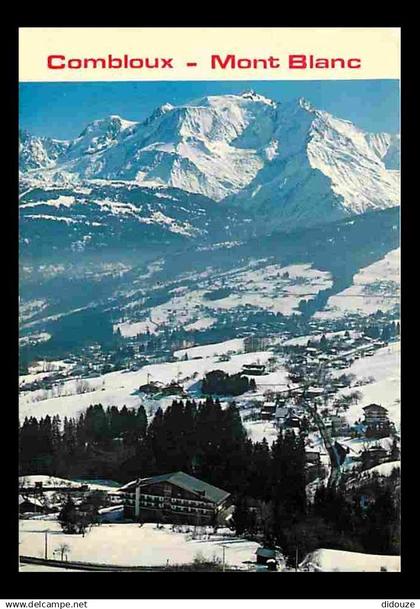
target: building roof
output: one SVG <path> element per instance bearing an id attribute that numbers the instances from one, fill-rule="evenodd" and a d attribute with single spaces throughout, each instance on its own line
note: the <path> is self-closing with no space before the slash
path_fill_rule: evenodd
<path id="1" fill-rule="evenodd" d="M 370 446 L 361 454 L 365 454 L 371 452 L 382 452 L 387 453 L 387 451 L 384 447 L 380 446 Z"/>
<path id="2" fill-rule="evenodd" d="M 103 514 L 115 512 L 119 512 L 123 510 L 124 509 L 124 505 L 122 503 L 121 505 L 117 505 L 103 508 L 99 509 L 98 512 L 99 514 Z"/>
<path id="3" fill-rule="evenodd" d="M 388 412 L 388 410 L 382 406 L 377 404 L 372 403 L 362 409 L 365 410 L 380 410 L 384 412 Z"/>
<path id="4" fill-rule="evenodd" d="M 24 503 L 29 503 L 32 505 L 40 507 L 43 507 L 44 505 L 39 499 L 35 498 L 30 498 L 19 495 L 19 506 Z"/>
<path id="5" fill-rule="evenodd" d="M 305 391 L 308 393 L 316 394 L 320 394 L 324 393 L 324 388 L 322 387 L 310 387 Z"/>
<path id="6" fill-rule="evenodd" d="M 130 488 L 137 485 L 144 486 L 161 482 L 168 482 L 185 490 L 192 493 L 210 500 L 214 503 L 218 504 L 225 500 L 230 494 L 230 493 L 181 471 L 170 473 L 133 481 L 121 488 L 127 490 Z"/>
<path id="7" fill-rule="evenodd" d="M 275 556 L 275 550 L 266 548 L 257 548 L 256 553 L 259 556 L 266 557 L 270 557 L 270 558 Z"/>
<path id="8" fill-rule="evenodd" d="M 276 558 L 277 554 L 283 551 L 278 547 L 274 548 L 270 548 L 259 546 L 261 547 L 258 547 L 255 553 L 258 557 L 259 556 L 272 559 L 272 558 Z"/>

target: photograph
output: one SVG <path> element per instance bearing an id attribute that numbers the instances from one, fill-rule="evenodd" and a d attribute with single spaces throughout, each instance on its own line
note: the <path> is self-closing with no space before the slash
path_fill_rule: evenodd
<path id="1" fill-rule="evenodd" d="M 18 460 L 19 572 L 400 572 L 400 384 L 400 80 L 394 78 L 299 80 L 221 80 L 104 81 L 98 69 L 96 80 L 19 82 L 19 437 Z M 48 56 L 53 70 L 84 71 L 83 48 L 79 54 Z M 121 56 L 114 70 L 133 60 Z"/>

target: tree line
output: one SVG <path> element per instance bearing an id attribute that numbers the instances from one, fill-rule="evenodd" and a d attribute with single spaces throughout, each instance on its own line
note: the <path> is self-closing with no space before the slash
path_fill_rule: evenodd
<path id="1" fill-rule="evenodd" d="M 364 334 L 370 338 L 375 339 L 380 339 L 384 341 L 384 342 L 388 342 L 390 339 L 400 335 L 400 323 L 395 321 L 382 325 L 377 325 L 373 324 L 365 327 L 364 330 Z"/>

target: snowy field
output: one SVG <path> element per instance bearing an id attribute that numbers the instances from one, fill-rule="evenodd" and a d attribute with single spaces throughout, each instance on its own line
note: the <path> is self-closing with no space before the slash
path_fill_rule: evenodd
<path id="1" fill-rule="evenodd" d="M 306 346 L 309 340 L 313 342 L 319 342 L 324 334 L 327 340 L 342 337 L 343 338 L 345 334 L 345 331 L 339 331 L 335 332 L 325 332 L 317 334 L 311 334 L 300 336 L 294 337 L 281 342 L 282 346 Z M 349 332 L 350 336 L 354 338 L 360 335 L 360 333 L 355 331 Z"/>
<path id="2" fill-rule="evenodd" d="M 36 483 L 42 482 L 43 487 L 74 487 L 78 488 L 82 484 L 88 484 L 90 490 L 110 491 L 115 490 L 115 486 L 111 486 L 110 484 L 90 482 L 82 481 L 84 482 L 65 479 L 53 476 L 43 475 L 28 475 L 19 477 L 19 485 L 22 485 L 26 488 L 35 487 Z"/>
<path id="3" fill-rule="evenodd" d="M 188 359 L 199 358 L 205 358 L 218 356 L 227 354 L 228 353 L 237 353 L 235 354 L 243 353 L 244 349 L 244 339 L 233 339 L 227 341 L 183 349 L 174 352 L 174 356 L 179 359 L 183 359 L 187 355 Z"/>
<path id="4" fill-rule="evenodd" d="M 353 285 L 340 293 L 330 297 L 324 310 L 316 313 L 313 318 L 324 319 L 332 319 L 351 314 L 369 315 L 380 309 L 385 312 L 392 310 L 399 305 L 400 289 L 400 247 L 388 253 L 383 259 L 359 271 L 353 278 Z"/>
<path id="5" fill-rule="evenodd" d="M 254 442 L 261 442 L 265 438 L 269 445 L 277 439 L 278 433 L 272 421 L 245 421 L 244 426 L 247 432 L 249 438 Z"/>
<path id="6" fill-rule="evenodd" d="M 76 416 L 90 405 L 100 403 L 105 407 L 114 405 L 118 407 L 125 405 L 129 408 L 137 407 L 142 403 L 147 407 L 152 406 L 165 408 L 173 401 L 171 396 L 160 400 L 148 399 L 138 393 L 138 387 L 148 382 L 158 381 L 164 383 L 179 382 L 187 389 L 193 386 L 209 371 L 219 369 L 231 374 L 240 372 L 244 364 L 265 363 L 273 356 L 269 350 L 251 353 L 232 355 L 229 361 L 219 361 L 219 356 L 190 360 L 148 365 L 137 371 L 119 371 L 84 380 L 88 390 L 83 393 L 77 393 L 80 380 L 76 379 L 61 382 L 50 390 L 22 391 L 20 395 L 20 417 L 31 416 L 39 417 L 58 414 L 62 417 Z M 257 383 L 272 382 L 285 378 L 285 371 L 280 370 L 264 377 L 256 377 Z M 210 353 L 218 349 L 215 344 L 208 347 Z M 226 343 L 222 343 L 222 352 L 226 347 Z"/>
<path id="7" fill-rule="evenodd" d="M 318 571 L 324 571 L 329 572 L 333 571 L 346 572 L 375 572 L 383 570 L 396 572 L 400 571 L 400 556 L 387 556 L 366 554 L 339 550 L 325 549 L 319 549 L 307 555 L 300 566 L 312 566 Z"/>
<path id="8" fill-rule="evenodd" d="M 125 338 L 134 337 L 140 334 L 144 334 L 148 332 L 151 334 L 155 333 L 157 328 L 156 324 L 149 319 L 144 321 L 138 322 L 125 322 L 113 325 L 113 330 L 115 333 L 118 329 L 121 333 L 121 336 Z"/>
<path id="9" fill-rule="evenodd" d="M 47 300 L 43 299 L 35 299 L 24 302 L 20 300 L 19 303 L 19 319 L 21 323 L 28 321 L 34 316 L 39 313 L 46 308 L 48 304 Z"/>
<path id="10" fill-rule="evenodd" d="M 137 321 L 124 321 L 113 326 L 119 328 L 123 336 L 133 336 L 148 329 L 152 334 L 159 327 L 165 325 L 183 325 L 188 330 L 198 330 L 210 327 L 217 321 L 215 314 L 246 307 L 290 315 L 297 313 L 300 300 L 312 300 L 320 291 L 332 286 L 330 273 L 315 269 L 309 264 L 296 264 L 283 267 L 277 264 L 267 264 L 267 259 L 251 261 L 248 265 L 225 272 L 217 272 L 211 268 L 195 276 L 181 276 L 183 280 L 194 279 L 194 290 L 182 285 L 171 290 L 171 299 L 144 312 L 148 318 Z M 218 289 L 224 289 L 231 292 L 226 296 L 212 300 L 208 295 Z M 127 308 L 143 303 L 139 300 L 126 305 Z"/>
<path id="11" fill-rule="evenodd" d="M 188 331 L 198 331 L 207 329 L 211 327 L 218 322 L 216 318 L 206 317 L 200 317 L 200 318 L 193 322 L 186 325 L 185 326 L 185 330 Z"/>
<path id="12" fill-rule="evenodd" d="M 69 372 L 74 365 L 63 360 L 51 361 L 45 361 L 41 360 L 28 367 L 28 374 L 22 375 L 19 376 L 19 384 L 31 383 L 36 380 L 40 381 L 60 372 Z"/>
<path id="13" fill-rule="evenodd" d="M 20 520 L 20 554 L 37 557 L 44 557 L 44 532 L 48 529 L 49 556 L 62 543 L 69 545 L 68 560 L 128 566 L 155 566 L 166 565 L 168 560 L 171 565 L 192 563 L 196 557 L 202 557 L 208 560 L 222 559 L 223 551 L 222 544 L 225 545 L 226 564 L 246 568 L 243 561 L 255 561 L 255 553 L 259 544 L 229 535 L 204 535 L 202 539 L 191 539 L 192 533 L 179 533 L 171 531 L 170 524 L 159 530 L 153 523 L 140 526 L 136 523 L 116 524 L 104 524 L 93 528 L 83 537 L 79 535 L 67 535 L 62 532 L 58 522 L 37 520 Z"/>
<path id="14" fill-rule="evenodd" d="M 54 567 L 43 565 L 29 564 L 21 563 L 19 566 L 19 571 L 22 572 L 84 572 L 83 570 L 75 569 L 67 569 L 58 567 Z"/>
<path id="15" fill-rule="evenodd" d="M 351 423 L 363 416 L 363 407 L 371 403 L 377 403 L 388 409 L 389 417 L 399 428 L 400 420 L 400 341 L 389 343 L 389 346 L 379 349 L 370 357 L 363 357 L 354 361 L 352 365 L 342 372 L 356 375 L 356 380 L 367 382 L 363 385 L 344 389 L 338 393 L 345 395 L 355 390 L 360 391 L 362 397 L 359 403 L 350 407 L 345 416 Z"/>

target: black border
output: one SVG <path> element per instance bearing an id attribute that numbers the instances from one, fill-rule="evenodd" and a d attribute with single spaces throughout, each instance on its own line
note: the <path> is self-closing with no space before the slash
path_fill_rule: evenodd
<path id="1" fill-rule="evenodd" d="M 216 19 L 214 23 L 177 24 L 164 13 L 157 23 L 154 19 L 122 24 L 117 14 L 98 24 L 98 19 L 59 23 L 55 19 L 29 18 L 24 13 L 9 30 L 8 62 L 2 66 L 10 80 L 7 97 L 8 105 L 4 120 L 9 131 L 6 172 L 11 196 L 3 200 L 2 216 L 4 229 L 2 242 L 6 245 L 3 268 L 8 270 L 8 303 L 10 307 L 3 321 L 9 340 L 3 348 L 8 369 L 2 384 L 7 381 L 10 389 L 10 399 L 3 399 L 3 415 L 8 417 L 1 434 L 3 449 L 2 479 L 4 491 L 1 508 L 5 511 L 2 521 L 2 581 L 0 597 L 12 599 L 47 599 L 72 598 L 76 599 L 121 598 L 163 599 L 184 598 L 241 599 L 245 598 L 302 599 L 332 598 L 361 599 L 367 598 L 396 599 L 416 598 L 414 578 L 419 560 L 415 558 L 413 541 L 417 532 L 416 515 L 418 483 L 416 473 L 416 426 L 413 418 L 418 405 L 408 392 L 409 381 L 414 377 L 408 370 L 413 360 L 408 353 L 408 345 L 413 327 L 407 316 L 410 283 L 415 286 L 417 275 L 415 269 L 410 273 L 409 264 L 417 261 L 412 249 L 414 241 L 409 231 L 416 228 L 410 217 L 417 199 L 409 197 L 407 187 L 411 174 L 408 170 L 408 139 L 417 122 L 409 108 L 416 103 L 416 96 L 410 85 L 416 84 L 418 71 L 415 64 L 409 72 L 408 28 L 398 18 L 385 23 L 383 18 L 349 24 L 341 19 L 332 24 L 318 18 L 309 24 L 304 19 L 273 23 L 270 19 L 256 19 L 250 25 L 237 18 L 229 25 Z M 264 573 L 112 573 L 18 573 L 17 513 L 15 501 L 18 488 L 17 475 L 17 348 L 18 322 L 17 302 L 18 286 L 18 218 L 16 205 L 18 142 L 17 134 L 18 114 L 18 27 L 254 27 L 401 27 L 403 60 L 402 67 L 402 192 L 404 203 L 402 214 L 402 325 L 403 337 L 402 364 L 402 401 L 407 412 L 402 416 L 403 456 L 402 497 L 403 512 L 402 549 L 402 573 L 280 573 L 275 579 Z M 6 450 L 4 441 L 10 438 L 12 446 Z M 317 17 L 325 11 L 317 7 Z"/>

